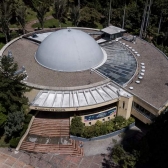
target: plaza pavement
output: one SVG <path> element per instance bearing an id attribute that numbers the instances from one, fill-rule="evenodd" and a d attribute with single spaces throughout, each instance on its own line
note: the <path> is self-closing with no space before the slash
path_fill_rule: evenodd
<path id="1" fill-rule="evenodd" d="M 8 148 L 0 148 L 0 168 L 34 168 L 32 167 L 39 168 L 102 168 L 102 166 L 103 160 L 105 156 L 99 155 L 78 157 L 67 155 L 46 154 L 37 154 L 29 153 L 21 151 L 18 153 L 16 155 L 14 149 L 12 152 L 8 151 Z"/>
<path id="2" fill-rule="evenodd" d="M 51 154 L 45 154 L 37 153 L 39 154 L 24 152 L 26 151 L 19 151 L 17 154 L 14 149 L 12 151 L 8 151 L 8 148 L 0 148 L 0 168 L 53 168 L 106 168 L 105 161 L 108 157 L 109 150 L 106 149 L 111 148 L 114 146 L 114 141 L 111 139 L 115 139 L 119 144 L 123 140 L 125 135 L 129 138 L 133 136 L 133 134 L 134 134 L 140 131 L 137 127 L 134 127 L 125 134 L 126 135 L 122 134 L 118 135 L 108 138 L 100 140 L 84 142 L 83 149 L 84 147 L 84 155 L 83 157 L 79 157 L 67 155 Z"/>

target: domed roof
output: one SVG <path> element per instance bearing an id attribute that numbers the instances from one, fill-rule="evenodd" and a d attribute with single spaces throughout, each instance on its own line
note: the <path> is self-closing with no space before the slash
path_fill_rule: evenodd
<path id="1" fill-rule="evenodd" d="M 45 67 L 53 70 L 70 72 L 86 70 L 92 68 L 96 67 L 100 64 L 101 64 L 104 58 L 103 53 L 100 47 L 92 37 L 86 33 L 82 31 L 74 29 L 62 29 L 51 34 L 42 42 L 38 48 L 38 49 L 35 56 L 36 61 L 41 65 Z"/>

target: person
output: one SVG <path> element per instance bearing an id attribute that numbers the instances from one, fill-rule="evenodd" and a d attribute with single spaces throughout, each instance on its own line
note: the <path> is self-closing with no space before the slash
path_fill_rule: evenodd
<path id="1" fill-rule="evenodd" d="M 8 151 L 12 152 L 12 148 L 10 147 L 8 147 Z"/>
<path id="2" fill-rule="evenodd" d="M 79 146 L 82 147 L 83 147 L 82 141 Z"/>

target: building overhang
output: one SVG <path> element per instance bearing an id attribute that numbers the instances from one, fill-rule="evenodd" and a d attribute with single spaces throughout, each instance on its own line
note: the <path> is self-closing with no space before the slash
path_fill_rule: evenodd
<path id="1" fill-rule="evenodd" d="M 117 102 L 121 93 L 125 95 L 127 94 L 125 91 L 121 91 L 121 89 L 116 86 L 111 82 L 105 84 L 90 88 L 87 88 L 79 90 L 69 90 L 63 91 L 59 90 L 57 91 L 45 90 L 41 90 L 30 105 L 30 109 L 48 111 L 74 111 L 91 109 L 104 106 L 107 105 Z M 130 95 L 128 92 L 128 98 Z"/>

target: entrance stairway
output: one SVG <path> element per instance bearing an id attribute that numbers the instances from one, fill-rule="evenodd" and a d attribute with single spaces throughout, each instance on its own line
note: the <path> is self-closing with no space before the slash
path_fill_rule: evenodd
<path id="1" fill-rule="evenodd" d="M 33 123 L 30 129 L 29 134 L 39 135 L 45 137 L 54 137 L 69 136 L 69 128 L 70 122 L 69 124 L 69 119 L 53 119 L 35 118 Z"/>
<path id="2" fill-rule="evenodd" d="M 57 119 L 39 118 L 35 118 L 29 131 L 29 133 L 22 143 L 20 149 L 23 150 L 31 152 L 50 153 L 66 154 L 78 156 L 83 156 L 83 148 L 80 146 L 83 146 L 82 142 L 70 139 L 69 138 L 69 128 L 70 126 L 69 119 Z M 66 143 L 59 141 L 59 137 L 61 139 L 68 139 L 68 141 L 66 141 Z M 32 137 L 37 140 L 31 141 L 30 142 L 31 137 L 33 139 Z M 47 139 L 49 139 L 49 141 L 44 141 L 46 142 L 42 141 Z"/>

